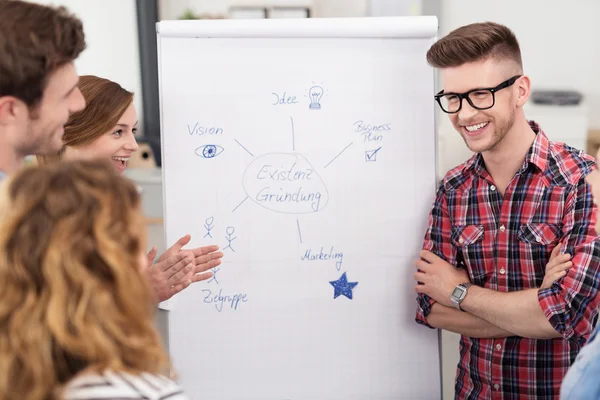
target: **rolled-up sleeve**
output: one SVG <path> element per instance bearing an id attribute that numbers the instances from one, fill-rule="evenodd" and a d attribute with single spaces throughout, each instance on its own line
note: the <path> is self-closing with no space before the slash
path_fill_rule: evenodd
<path id="1" fill-rule="evenodd" d="M 447 207 L 446 193 L 443 181 L 438 188 L 435 201 L 429 215 L 428 222 L 428 228 L 425 234 L 423 249 L 430 251 L 451 264 L 455 265 L 456 259 L 456 250 L 451 241 L 451 236 L 452 226 Z M 427 322 L 427 318 L 435 301 L 425 294 L 417 294 L 417 301 L 416 322 L 433 329 Z"/>
<path id="2" fill-rule="evenodd" d="M 561 241 L 561 252 L 570 252 L 572 256 L 572 266 L 565 277 L 549 288 L 538 290 L 538 297 L 539 303 L 546 317 L 556 331 L 566 339 L 572 339 L 582 342 L 586 340 L 592 332 L 597 314 L 597 310 L 600 300 L 598 293 L 600 282 L 600 251 L 597 234 L 595 228 L 597 207 L 594 203 L 590 187 L 583 178 L 569 195 L 563 226 L 563 237 Z"/>

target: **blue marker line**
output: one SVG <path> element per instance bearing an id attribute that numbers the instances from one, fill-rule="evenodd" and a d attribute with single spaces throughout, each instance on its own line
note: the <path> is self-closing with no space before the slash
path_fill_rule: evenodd
<path id="1" fill-rule="evenodd" d="M 300 243 L 303 243 L 302 238 L 299 222 L 298 218 L 297 220 L 297 224 L 299 236 Z"/>
<path id="2" fill-rule="evenodd" d="M 293 117 L 290 117 L 291 121 L 292 135 L 293 147 L 293 151 L 295 151 L 295 137 L 294 124 Z"/>
<path id="3" fill-rule="evenodd" d="M 326 165 L 325 166 L 324 168 L 326 168 L 334 161 L 349 147 L 354 143 L 352 142 L 347 146 L 337 155 Z"/>
<path id="4" fill-rule="evenodd" d="M 248 196 L 246 196 L 242 202 L 237 205 L 232 211 L 233 212 L 235 212 L 248 198 Z"/>
<path id="5" fill-rule="evenodd" d="M 254 155 L 240 143 L 240 142 L 235 139 L 233 140 L 249 154 L 253 157 L 254 157 Z"/>

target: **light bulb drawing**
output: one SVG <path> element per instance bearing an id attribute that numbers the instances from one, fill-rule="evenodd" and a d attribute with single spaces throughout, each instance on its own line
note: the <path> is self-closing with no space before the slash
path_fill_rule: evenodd
<path id="1" fill-rule="evenodd" d="M 320 110 L 321 106 L 320 101 L 323 95 L 324 91 L 322 87 L 320 86 L 314 86 L 310 88 L 309 93 L 310 102 L 309 109 L 314 110 Z"/>

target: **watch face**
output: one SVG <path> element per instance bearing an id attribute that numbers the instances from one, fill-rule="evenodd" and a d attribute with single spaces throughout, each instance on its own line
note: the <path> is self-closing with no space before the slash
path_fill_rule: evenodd
<path id="1" fill-rule="evenodd" d="M 461 296 L 464 290 L 462 288 L 456 287 L 452 293 L 452 297 L 456 297 L 457 298 Z"/>

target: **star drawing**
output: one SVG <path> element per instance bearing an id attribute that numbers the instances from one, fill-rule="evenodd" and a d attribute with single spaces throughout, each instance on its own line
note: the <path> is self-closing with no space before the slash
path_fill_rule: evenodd
<path id="1" fill-rule="evenodd" d="M 346 296 L 348 299 L 352 299 L 353 295 L 352 291 L 358 284 L 358 282 L 348 282 L 345 271 L 338 280 L 328 282 L 334 287 L 334 299 L 342 295 Z"/>

